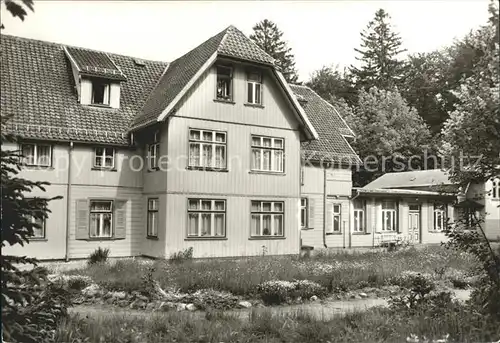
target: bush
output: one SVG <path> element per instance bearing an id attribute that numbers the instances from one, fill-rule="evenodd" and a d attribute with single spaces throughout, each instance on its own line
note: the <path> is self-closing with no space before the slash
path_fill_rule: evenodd
<path id="1" fill-rule="evenodd" d="M 234 308 L 238 302 L 238 298 L 230 293 L 228 292 L 218 291 L 211 289 L 201 289 L 192 294 L 185 297 L 183 301 L 191 302 L 198 308 L 203 310 L 208 309 L 217 309 L 222 310 Z"/>
<path id="2" fill-rule="evenodd" d="M 100 264 L 103 263 L 107 262 L 108 258 L 110 252 L 108 248 L 103 249 L 99 246 L 95 251 L 91 253 L 88 259 L 88 265 Z"/>
<path id="3" fill-rule="evenodd" d="M 191 247 L 188 248 L 182 251 L 177 252 L 172 254 L 169 259 L 170 261 L 180 263 L 184 261 L 191 260 L 193 257 L 193 248 Z"/>
<path id="4" fill-rule="evenodd" d="M 257 290 L 264 303 L 269 304 L 267 305 L 280 304 L 300 297 L 303 298 L 308 298 L 314 295 L 320 297 L 326 295 L 326 289 L 317 283 L 308 280 L 290 281 L 279 281 L 267 281 L 257 286 Z"/>

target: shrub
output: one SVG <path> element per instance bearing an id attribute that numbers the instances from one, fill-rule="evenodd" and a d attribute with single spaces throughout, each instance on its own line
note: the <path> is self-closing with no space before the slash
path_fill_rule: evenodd
<path id="1" fill-rule="evenodd" d="M 170 261 L 179 263 L 184 261 L 191 260 L 193 257 L 193 247 L 190 247 L 182 251 L 177 252 L 172 254 L 169 259 Z"/>
<path id="2" fill-rule="evenodd" d="M 90 265 L 99 264 L 107 262 L 108 258 L 110 252 L 108 248 L 103 249 L 99 246 L 95 251 L 91 253 L 88 259 L 88 264 Z"/>
<path id="3" fill-rule="evenodd" d="M 308 298 L 314 295 L 320 297 L 326 295 L 326 289 L 317 283 L 307 280 L 301 280 L 289 282 L 290 281 L 267 281 L 257 286 L 257 290 L 264 303 L 269 304 L 267 305 L 280 304 L 300 297 L 303 298 Z"/>
<path id="4" fill-rule="evenodd" d="M 184 298 L 184 301 L 190 302 L 194 304 L 197 308 L 202 309 L 217 309 L 222 310 L 234 308 L 238 302 L 238 298 L 230 293 L 228 292 L 218 291 L 211 289 L 201 289 L 192 294 L 189 295 Z"/>

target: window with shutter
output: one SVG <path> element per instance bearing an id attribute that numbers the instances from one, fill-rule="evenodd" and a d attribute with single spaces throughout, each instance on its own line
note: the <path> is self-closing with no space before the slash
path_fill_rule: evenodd
<path id="1" fill-rule="evenodd" d="M 313 229 L 314 227 L 315 208 L 315 200 L 311 198 L 309 198 L 308 201 L 308 213 L 307 224 L 309 229 Z"/>
<path id="2" fill-rule="evenodd" d="M 75 236 L 77 240 L 85 240 L 89 239 L 89 203 L 87 199 L 80 199 L 76 201 L 76 227 Z"/>
<path id="3" fill-rule="evenodd" d="M 115 203 L 115 233 L 114 238 L 119 239 L 125 239 L 126 237 L 126 203 L 128 203 L 124 200 L 116 200 Z"/>

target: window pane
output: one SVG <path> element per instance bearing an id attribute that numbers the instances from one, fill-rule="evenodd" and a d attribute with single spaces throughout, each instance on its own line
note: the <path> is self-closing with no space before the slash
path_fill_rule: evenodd
<path id="1" fill-rule="evenodd" d="M 283 171 L 283 151 L 274 151 L 274 156 L 275 160 L 274 165 L 274 171 Z"/>
<path id="2" fill-rule="evenodd" d="M 259 212 L 260 210 L 260 205 L 261 203 L 257 201 L 252 201 L 252 205 L 250 206 L 252 206 L 251 210 L 254 212 Z"/>
<path id="3" fill-rule="evenodd" d="M 251 82 L 250 81 L 247 85 L 247 102 L 250 103 L 254 103 L 253 95 L 254 91 L 254 84 Z"/>
<path id="4" fill-rule="evenodd" d="M 45 237 L 44 228 L 44 220 L 42 219 L 34 219 L 34 223 L 38 224 L 40 226 L 39 228 L 33 227 L 34 236 L 32 237 L 37 238 L 43 238 Z"/>
<path id="5" fill-rule="evenodd" d="M 194 209 L 199 209 L 200 202 L 197 200 L 189 200 L 189 209 L 193 210 Z"/>
<path id="6" fill-rule="evenodd" d="M 252 215 L 251 220 L 251 235 L 254 236 L 259 236 L 261 235 L 260 230 L 260 215 Z"/>
<path id="7" fill-rule="evenodd" d="M 271 138 L 263 138 L 263 146 L 266 147 L 271 147 Z"/>
<path id="8" fill-rule="evenodd" d="M 213 141 L 213 133 L 210 131 L 204 131 L 203 134 L 203 140 L 206 141 Z"/>
<path id="9" fill-rule="evenodd" d="M 333 230 L 336 231 L 340 231 L 340 217 L 341 216 L 335 215 L 333 217 Z"/>
<path id="10" fill-rule="evenodd" d="M 191 236 L 196 236 L 198 235 L 198 231 L 199 215 L 196 213 L 190 213 L 188 217 L 188 235 Z"/>
<path id="11" fill-rule="evenodd" d="M 202 209 L 205 210 L 210 210 L 211 208 L 211 201 L 209 200 L 203 200 L 202 203 Z"/>
<path id="12" fill-rule="evenodd" d="M 215 210 L 220 211 L 224 211 L 225 207 L 225 205 L 224 201 L 217 201 L 213 202 L 215 203 Z"/>
<path id="13" fill-rule="evenodd" d="M 192 143 L 190 144 L 190 148 L 189 165 L 192 166 L 200 166 L 200 144 L 198 143 Z"/>
<path id="14" fill-rule="evenodd" d="M 102 166 L 102 156 L 96 156 L 95 162 L 95 166 L 99 166 L 98 167 Z"/>
<path id="15" fill-rule="evenodd" d="M 281 236 L 283 235 L 283 216 L 281 215 L 274 215 L 274 235 Z"/>
<path id="16" fill-rule="evenodd" d="M 253 149 L 252 154 L 252 169 L 260 170 L 261 166 L 261 156 L 260 149 Z"/>
<path id="17" fill-rule="evenodd" d="M 255 103 L 257 104 L 261 104 L 261 84 L 255 84 Z"/>
<path id="18" fill-rule="evenodd" d="M 148 215 L 149 222 L 148 223 L 148 235 L 153 236 L 157 236 L 157 224 L 158 226 L 157 217 L 157 212 L 150 212 Z"/>
<path id="19" fill-rule="evenodd" d="M 283 140 L 281 139 L 275 139 L 274 142 L 274 147 L 277 148 L 283 148 Z"/>
<path id="20" fill-rule="evenodd" d="M 266 236 L 267 235 L 271 235 L 271 215 L 263 215 L 263 226 L 262 235 Z"/>
<path id="21" fill-rule="evenodd" d="M 223 133 L 216 133 L 216 141 L 219 142 L 225 142 L 225 134 Z"/>
<path id="22" fill-rule="evenodd" d="M 157 210 L 158 208 L 158 199 L 150 199 L 149 202 L 149 209 L 152 210 Z"/>
<path id="23" fill-rule="evenodd" d="M 22 154 L 24 157 L 24 162 L 29 165 L 33 165 L 35 163 L 34 158 L 34 145 L 30 144 L 23 144 L 22 147 Z"/>
<path id="24" fill-rule="evenodd" d="M 200 140 L 200 131 L 196 130 L 191 130 L 190 133 L 190 139 L 199 140 Z"/>
<path id="25" fill-rule="evenodd" d="M 216 236 L 224 236 L 224 214 L 215 214 L 214 217 L 215 235 Z"/>
<path id="26" fill-rule="evenodd" d="M 341 206 L 339 205 L 334 205 L 333 208 L 333 212 L 337 214 L 341 213 Z"/>
<path id="27" fill-rule="evenodd" d="M 52 147 L 45 145 L 38 145 L 37 148 L 37 160 L 38 158 L 37 164 L 40 165 L 45 166 L 49 166 L 50 164 L 50 148 Z"/>
<path id="28" fill-rule="evenodd" d="M 107 211 L 107 212 L 111 211 L 111 202 L 109 201 L 92 201 L 91 204 L 91 211 Z"/>
<path id="29" fill-rule="evenodd" d="M 283 203 L 274 203 L 274 211 L 279 212 L 283 212 Z"/>
<path id="30" fill-rule="evenodd" d="M 212 167 L 213 165 L 213 159 L 212 150 L 213 146 L 209 144 L 204 144 L 203 147 L 203 164 L 201 164 L 205 167 Z"/>
<path id="31" fill-rule="evenodd" d="M 225 146 L 216 146 L 215 166 L 217 168 L 225 168 L 226 164 L 225 159 Z"/>
<path id="32" fill-rule="evenodd" d="M 211 228 L 211 214 L 202 214 L 202 222 L 201 235 L 204 236 L 210 236 L 212 235 Z"/>
<path id="33" fill-rule="evenodd" d="M 252 139 L 252 145 L 255 146 L 261 146 L 261 141 L 260 137 L 253 136 Z"/>
<path id="34" fill-rule="evenodd" d="M 267 170 L 271 170 L 271 151 L 269 150 L 264 150 L 263 153 L 263 165 L 262 170 L 269 171 Z"/>
<path id="35" fill-rule="evenodd" d="M 112 148 L 107 148 L 105 149 L 106 155 L 106 156 L 110 156 L 113 157 L 114 155 L 114 149 Z"/>
<path id="36" fill-rule="evenodd" d="M 104 152 L 104 149 L 102 148 L 96 148 L 95 150 L 95 154 L 98 156 L 102 156 Z"/>
<path id="37" fill-rule="evenodd" d="M 98 233 L 98 229 L 100 225 L 100 214 L 92 213 L 90 215 L 90 237 L 96 237 Z"/>
<path id="38" fill-rule="evenodd" d="M 113 167 L 113 157 L 111 156 L 106 156 L 105 161 L 105 167 Z"/>
<path id="39" fill-rule="evenodd" d="M 102 214 L 103 218 L 103 229 L 102 236 L 105 237 L 111 237 L 111 225 L 112 217 L 111 213 L 104 213 L 106 214 Z"/>
<path id="40" fill-rule="evenodd" d="M 262 204 L 262 209 L 263 207 L 262 211 L 269 212 L 271 211 L 271 203 L 267 202 L 263 203 Z"/>
<path id="41" fill-rule="evenodd" d="M 354 209 L 364 209 L 364 201 L 360 200 L 354 200 Z"/>

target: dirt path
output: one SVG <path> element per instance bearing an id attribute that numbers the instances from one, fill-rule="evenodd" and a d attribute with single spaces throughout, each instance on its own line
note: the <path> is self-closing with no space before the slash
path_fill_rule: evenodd
<path id="1" fill-rule="evenodd" d="M 387 306 L 387 300 L 378 298 L 376 299 L 363 299 L 346 301 L 334 300 L 328 300 L 320 302 L 315 302 L 303 304 L 266 307 L 256 307 L 252 309 L 236 309 L 227 311 L 224 313 L 244 319 L 248 317 L 253 310 L 255 313 L 270 311 L 274 314 L 291 314 L 296 312 L 307 313 L 319 319 L 328 320 L 337 315 L 355 311 L 362 311 L 375 306 Z M 154 315 L 162 312 L 155 312 L 135 310 L 110 306 L 91 306 L 79 305 L 70 309 L 70 313 L 79 314 L 86 317 L 107 316 L 141 317 Z M 195 316 L 201 319 L 205 316 L 205 311 L 197 311 L 193 312 L 179 312 L 179 315 L 186 315 Z"/>

